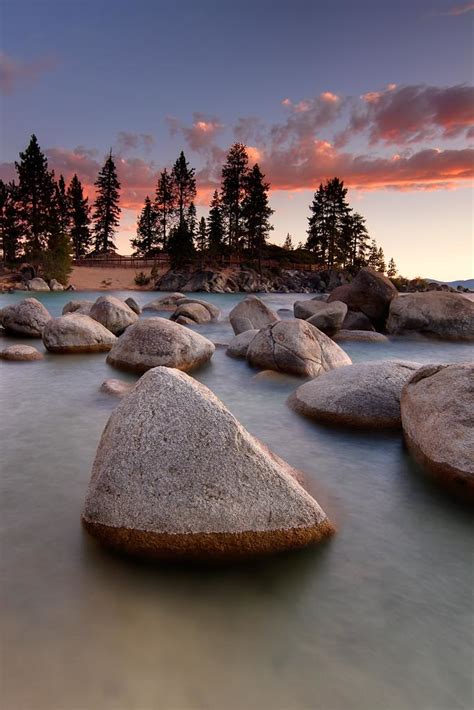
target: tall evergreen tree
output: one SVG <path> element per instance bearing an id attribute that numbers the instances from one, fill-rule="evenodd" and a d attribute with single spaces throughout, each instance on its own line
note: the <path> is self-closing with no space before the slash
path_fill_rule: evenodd
<path id="1" fill-rule="evenodd" d="M 157 215 L 158 229 L 158 242 L 165 252 L 167 249 L 168 239 L 176 207 L 176 193 L 174 181 L 171 175 L 170 175 L 165 168 L 159 176 L 157 184 L 154 207 Z"/>
<path id="2" fill-rule="evenodd" d="M 393 256 L 388 263 L 387 276 L 391 279 L 396 277 L 398 272 L 397 269 Z"/>
<path id="3" fill-rule="evenodd" d="M 368 254 L 367 262 L 367 266 L 377 271 L 379 263 L 378 250 L 377 245 L 375 239 L 372 239 Z"/>
<path id="4" fill-rule="evenodd" d="M 196 195 L 196 187 L 195 170 L 190 168 L 182 150 L 173 167 L 171 176 L 173 181 L 176 198 L 176 207 L 177 223 L 183 233 L 183 228 L 187 219 L 189 220 L 189 216 L 187 212 L 193 202 Z"/>
<path id="5" fill-rule="evenodd" d="M 326 265 L 328 257 L 329 231 L 327 220 L 326 199 L 326 189 L 321 183 L 314 196 L 313 201 L 310 207 L 311 214 L 308 220 L 308 224 L 306 248 L 313 252 L 317 263 Z"/>
<path id="6" fill-rule="evenodd" d="M 55 188 L 52 176 L 48 169 L 47 160 L 39 146 L 36 136 L 32 135 L 29 145 L 24 152 L 20 152 L 20 161 L 15 163 L 19 178 L 18 193 L 18 200 L 19 216 L 22 224 L 25 243 L 25 251 L 29 257 L 34 258 L 38 257 L 42 249 L 46 248 L 49 234 L 56 229 L 56 225 L 51 224 L 52 213 L 57 216 L 56 210 L 51 209 L 54 198 Z"/>
<path id="7" fill-rule="evenodd" d="M 386 265 L 384 253 L 382 248 L 381 246 L 378 250 L 377 255 L 377 270 L 381 272 L 381 273 L 385 273 L 386 269 Z"/>
<path id="8" fill-rule="evenodd" d="M 269 233 L 273 228 L 269 220 L 274 211 L 269 207 L 268 194 L 270 184 L 264 181 L 264 177 L 257 163 L 246 175 L 244 183 L 245 195 L 242 204 L 242 220 L 244 232 L 246 237 L 247 247 L 251 253 L 258 255 L 259 261 Z"/>
<path id="9" fill-rule="evenodd" d="M 216 190 L 211 201 L 207 225 L 208 248 L 211 255 L 215 257 L 221 255 L 225 251 L 224 236 L 224 227 L 222 209 L 222 205 L 218 191 Z"/>
<path id="10" fill-rule="evenodd" d="M 290 233 L 287 233 L 287 235 L 283 244 L 283 249 L 287 250 L 288 251 L 292 251 L 294 248 L 292 240 Z"/>
<path id="11" fill-rule="evenodd" d="M 207 227 L 205 218 L 201 217 L 198 228 L 198 234 L 196 240 L 196 245 L 197 249 L 201 254 L 207 250 Z"/>
<path id="12" fill-rule="evenodd" d="M 241 247 L 242 229 L 242 205 L 245 195 L 245 184 L 248 171 L 248 157 L 245 144 L 235 143 L 230 149 L 227 156 L 226 161 L 222 169 L 222 175 L 221 196 L 225 221 L 227 229 L 227 240 L 229 248 L 233 251 L 237 250 Z"/>
<path id="13" fill-rule="evenodd" d="M 342 239 L 344 221 L 347 215 L 349 208 L 346 198 L 347 193 L 347 189 L 342 181 L 336 177 L 326 183 L 326 202 L 328 233 L 328 267 L 332 268 L 344 262 L 345 243 Z"/>
<path id="14" fill-rule="evenodd" d="M 342 230 L 339 245 L 339 249 L 341 260 L 341 265 L 344 267 L 349 266 L 359 268 L 365 265 L 367 260 L 368 244 L 368 233 L 365 224 L 365 220 L 359 213 L 348 211 L 343 221 Z"/>
<path id="15" fill-rule="evenodd" d="M 103 167 L 100 171 L 95 184 L 97 188 L 97 195 L 94 204 L 94 211 L 93 215 L 94 223 L 94 252 L 105 254 L 111 250 L 115 251 L 116 247 L 113 239 L 118 226 L 121 210 L 119 206 L 120 183 L 118 180 L 116 168 L 111 150 Z"/>
<path id="16" fill-rule="evenodd" d="M 61 233 L 68 234 L 70 230 L 71 218 L 68 194 L 67 193 L 65 181 L 62 174 L 55 185 L 55 199 L 57 214 L 58 228 Z M 52 174 L 54 176 L 54 170 Z"/>
<path id="17" fill-rule="evenodd" d="M 145 203 L 138 220 L 136 237 L 130 241 L 132 246 L 135 250 L 135 254 L 145 257 L 150 255 L 156 252 L 158 248 L 158 220 L 156 211 L 148 195 L 145 197 Z"/>
<path id="18" fill-rule="evenodd" d="M 82 184 L 75 173 L 69 185 L 67 193 L 69 207 L 70 229 L 70 235 L 72 243 L 73 252 L 76 258 L 84 257 L 90 251 L 91 245 L 90 220 L 90 209 L 88 203 L 88 198 L 83 196 Z"/>
<path id="19" fill-rule="evenodd" d="M 180 268 L 190 263 L 193 259 L 195 255 L 195 251 L 192 232 L 189 229 L 186 220 L 181 224 L 179 224 L 172 229 L 168 241 L 168 252 L 172 268 Z"/>
<path id="20" fill-rule="evenodd" d="M 6 184 L 0 181 L 0 232 L 3 256 L 3 260 L 8 264 L 12 264 L 18 259 L 21 245 L 22 229 L 22 225 L 19 218 L 18 205 L 18 186 L 13 182 Z"/>

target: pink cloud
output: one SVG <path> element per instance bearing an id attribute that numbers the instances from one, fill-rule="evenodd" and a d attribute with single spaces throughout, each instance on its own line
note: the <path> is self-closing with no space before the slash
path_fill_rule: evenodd
<path id="1" fill-rule="evenodd" d="M 167 117 L 167 121 L 172 136 L 181 133 L 184 137 L 189 148 L 194 151 L 200 153 L 207 153 L 212 147 L 218 134 L 223 131 L 224 126 L 217 117 L 208 115 L 198 112 L 193 112 L 193 122 L 191 126 L 187 126 L 174 117 Z"/>
<path id="2" fill-rule="evenodd" d="M 156 143 L 154 136 L 148 133 L 137 133 L 122 131 L 118 133 L 117 142 L 118 152 L 125 153 L 131 150 L 143 150 L 148 154 Z"/>
<path id="3" fill-rule="evenodd" d="M 455 5 L 450 9 L 444 12 L 439 12 L 435 14 L 441 15 L 448 16 L 459 16 L 474 10 L 474 2 L 470 2 L 460 5 Z"/>
<path id="4" fill-rule="evenodd" d="M 0 92 L 6 95 L 10 95 L 16 91 L 20 87 L 34 83 L 39 79 L 43 73 L 53 70 L 57 64 L 57 60 L 52 57 L 40 57 L 33 61 L 26 62 L 22 62 L 10 56 L 3 52 L 0 52 Z"/>

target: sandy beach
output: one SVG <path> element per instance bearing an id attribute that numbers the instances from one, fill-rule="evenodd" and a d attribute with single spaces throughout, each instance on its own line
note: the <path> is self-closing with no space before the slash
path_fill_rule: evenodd
<path id="1" fill-rule="evenodd" d="M 77 291 L 118 290 L 152 290 L 153 283 L 151 280 L 150 285 L 142 287 L 136 285 L 134 280 L 136 275 L 142 271 L 149 277 L 151 273 L 151 267 L 138 270 L 131 268 L 108 268 L 86 267 L 74 267 L 69 279 L 69 283 L 73 285 Z"/>

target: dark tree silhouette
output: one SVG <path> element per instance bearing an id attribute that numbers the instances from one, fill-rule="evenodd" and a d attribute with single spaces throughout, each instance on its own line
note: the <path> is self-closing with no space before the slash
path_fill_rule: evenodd
<path id="1" fill-rule="evenodd" d="M 269 220 L 274 211 L 270 208 L 268 200 L 268 192 L 271 185 L 264 181 L 264 177 L 257 163 L 245 176 L 244 184 L 245 194 L 242 204 L 242 221 L 248 249 L 251 253 L 258 256 L 259 262 L 259 266 L 261 266 L 261 256 L 269 233 L 273 228 Z"/>
<path id="2" fill-rule="evenodd" d="M 165 168 L 159 177 L 157 184 L 154 207 L 157 215 L 158 227 L 158 243 L 166 252 L 167 246 L 168 238 L 176 208 L 176 194 L 175 185 L 172 177 Z"/>
<path id="3" fill-rule="evenodd" d="M 225 248 L 224 239 L 224 227 L 222 209 L 222 204 L 217 189 L 213 195 L 210 207 L 207 225 L 208 248 L 211 255 L 212 256 L 216 257 L 224 253 Z"/>
<path id="4" fill-rule="evenodd" d="M 202 216 L 199 222 L 197 237 L 196 240 L 196 248 L 201 254 L 207 250 L 207 227 L 205 218 Z"/>
<path id="5" fill-rule="evenodd" d="M 171 176 L 173 181 L 176 198 L 175 208 L 177 217 L 177 224 L 180 228 L 182 233 L 184 233 L 184 226 L 187 218 L 189 219 L 187 212 L 196 195 L 196 187 L 195 170 L 190 168 L 183 151 L 180 154 L 173 167 Z"/>
<path id="6" fill-rule="evenodd" d="M 326 203 L 326 189 L 321 183 L 314 196 L 313 201 L 310 207 L 311 214 L 308 220 L 309 225 L 307 232 L 308 236 L 306 244 L 306 248 L 314 253 L 317 262 L 325 265 L 327 262 L 327 258 L 329 239 L 329 232 L 327 220 Z"/>
<path id="7" fill-rule="evenodd" d="M 388 263 L 387 276 L 390 278 L 394 278 L 396 277 L 398 272 L 397 269 L 393 256 Z"/>
<path id="8" fill-rule="evenodd" d="M 186 220 L 181 224 L 179 224 L 171 230 L 168 242 L 168 252 L 172 268 L 180 268 L 192 262 L 195 255 L 195 250 L 193 240 L 193 235 L 189 229 Z"/>
<path id="9" fill-rule="evenodd" d="M 368 233 L 365 224 L 365 220 L 359 213 L 348 211 L 343 221 L 341 236 L 339 246 L 339 250 L 342 266 L 349 266 L 359 268 L 366 264 L 368 253 Z"/>
<path id="10" fill-rule="evenodd" d="M 226 162 L 222 169 L 222 176 L 221 195 L 224 217 L 227 229 L 227 243 L 231 251 L 237 251 L 241 248 L 242 228 L 242 205 L 245 195 L 245 182 L 248 171 L 248 157 L 245 144 L 235 143 L 230 149 L 227 155 Z"/>
<path id="11" fill-rule="evenodd" d="M 288 232 L 287 235 L 283 244 L 283 248 L 288 251 L 292 251 L 294 248 L 291 235 Z"/>
<path id="12" fill-rule="evenodd" d="M 90 220 L 90 209 L 88 203 L 88 198 L 84 197 L 82 185 L 76 174 L 73 175 L 67 193 L 69 206 L 70 228 L 70 235 L 75 258 L 79 258 L 84 256 L 90 251 L 91 245 Z"/>
<path id="13" fill-rule="evenodd" d="M 18 259 L 21 245 L 22 230 L 22 226 L 19 219 L 18 206 L 18 187 L 13 181 L 7 184 L 0 180 L 0 232 L 3 256 L 3 260 L 8 264 L 12 264 Z"/>
<path id="14" fill-rule="evenodd" d="M 94 225 L 94 252 L 105 254 L 111 251 L 115 251 L 116 247 L 113 240 L 116 230 L 119 225 L 120 210 L 119 203 L 119 198 L 120 184 L 118 180 L 116 168 L 111 150 L 103 167 L 100 171 L 95 184 L 97 188 L 97 196 L 94 203 L 94 211 L 93 215 Z"/>
<path id="15" fill-rule="evenodd" d="M 63 175 L 60 175 L 59 179 L 55 185 L 55 191 L 54 196 L 57 213 L 58 229 L 61 233 L 68 234 L 70 231 L 71 218 L 70 211 L 69 200 Z"/>
<path id="16" fill-rule="evenodd" d="M 154 253 L 158 250 L 158 220 L 156 211 L 148 195 L 145 197 L 145 203 L 138 220 L 137 227 L 136 237 L 131 240 L 131 244 L 135 251 L 135 255 L 146 257 Z"/>

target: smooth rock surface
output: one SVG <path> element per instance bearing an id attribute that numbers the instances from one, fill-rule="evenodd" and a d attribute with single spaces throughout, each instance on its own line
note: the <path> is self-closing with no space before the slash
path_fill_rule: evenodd
<path id="1" fill-rule="evenodd" d="M 259 331 L 255 329 L 251 329 L 237 335 L 231 340 L 227 348 L 226 353 L 228 356 L 236 358 L 245 358 L 247 355 L 248 347 L 253 339 Z"/>
<path id="2" fill-rule="evenodd" d="M 127 306 L 138 315 L 142 314 L 141 313 L 141 309 L 138 303 L 131 297 L 127 297 L 124 302 Z"/>
<path id="3" fill-rule="evenodd" d="M 111 378 L 104 381 L 101 386 L 100 391 L 120 398 L 124 396 L 130 392 L 136 384 L 113 378 Z"/>
<path id="4" fill-rule="evenodd" d="M 62 314 L 65 315 L 68 313 L 73 313 L 73 312 L 86 315 L 89 315 L 94 302 L 87 300 L 72 300 L 65 304 L 62 310 Z"/>
<path id="5" fill-rule="evenodd" d="M 124 302 L 114 296 L 100 296 L 90 309 L 90 317 L 105 326 L 111 332 L 115 335 L 121 335 L 127 328 L 138 320 L 138 315 Z"/>
<path id="6" fill-rule="evenodd" d="M 212 319 L 212 316 L 207 308 L 199 303 L 190 302 L 190 303 L 179 305 L 170 317 L 170 320 L 176 321 L 180 318 L 184 318 L 192 323 L 199 324 L 209 323 Z"/>
<path id="7" fill-rule="evenodd" d="M 341 329 L 331 337 L 336 342 L 348 342 L 352 341 L 357 342 L 389 342 L 389 339 L 384 335 L 374 331 L 360 330 L 345 330 Z"/>
<path id="8" fill-rule="evenodd" d="M 176 368 L 187 372 L 209 361 L 215 351 L 215 347 L 213 343 L 199 334 L 183 326 L 164 318 L 158 317 L 151 317 L 133 324 L 119 337 L 107 358 L 109 364 L 120 369 L 141 373 L 154 367 L 161 366 Z"/>
<path id="9" fill-rule="evenodd" d="M 0 323 L 7 333 L 29 337 L 40 337 L 44 327 L 51 318 L 51 316 L 46 308 L 36 298 L 26 298 L 19 302 L 5 307 L 0 312 Z"/>
<path id="10" fill-rule="evenodd" d="M 398 297 L 398 291 L 392 283 L 386 276 L 367 267 L 363 267 L 350 284 L 343 285 L 333 290 L 328 299 L 328 303 L 338 300 L 345 302 L 350 310 L 363 312 L 376 328 L 383 329 L 391 302 Z"/>
<path id="11" fill-rule="evenodd" d="M 184 294 L 180 292 L 176 292 L 162 297 L 154 300 L 145 304 L 142 309 L 144 311 L 148 310 L 155 311 L 174 311 L 176 307 L 177 302 L 181 299 L 185 298 Z"/>
<path id="12" fill-rule="evenodd" d="M 64 354 L 71 353 L 104 352 L 109 351 L 116 340 L 116 336 L 101 324 L 87 315 L 74 312 L 50 320 L 45 327 L 42 334 L 44 344 L 47 350 L 51 352 Z"/>
<path id="13" fill-rule="evenodd" d="M 11 345 L 1 351 L 0 352 L 0 358 L 5 360 L 14 361 L 33 361 L 42 360 L 45 356 L 35 348 L 31 346 L 19 344 Z"/>
<path id="14" fill-rule="evenodd" d="M 178 370 L 158 367 L 145 374 L 111 414 L 99 444 L 86 497 L 82 519 L 87 530 L 106 544 L 132 554 L 154 558 L 234 558 L 302 547 L 319 540 L 332 532 L 332 527 L 319 505 L 295 480 L 295 471 L 247 432 L 214 395 L 203 385 Z"/>
<path id="15" fill-rule="evenodd" d="M 212 320 L 218 320 L 220 313 L 220 309 L 213 304 L 207 301 L 199 299 L 192 299 L 187 297 L 183 297 L 177 301 L 177 306 L 180 306 L 188 304 L 199 304 L 207 309 L 210 315 Z"/>
<path id="16" fill-rule="evenodd" d="M 355 427 L 392 428 L 401 426 L 400 401 L 402 389 L 420 365 L 416 363 L 401 361 L 372 361 L 355 364 L 325 373 L 298 388 L 288 399 L 288 403 L 295 411 L 325 423 Z"/>
<path id="17" fill-rule="evenodd" d="M 350 358 L 342 349 L 327 336 L 306 321 L 297 319 L 288 321 L 281 321 L 259 331 L 257 335 L 252 339 L 247 351 L 247 359 L 250 364 L 265 369 L 269 369 L 309 377 L 316 377 L 324 371 L 350 364 Z"/>
<path id="18" fill-rule="evenodd" d="M 336 301 L 329 303 L 314 301 L 312 303 L 317 305 L 313 315 L 307 318 L 307 322 L 308 322 L 327 334 L 331 334 L 340 329 L 344 320 L 347 310 L 347 305 L 342 302 Z"/>
<path id="19" fill-rule="evenodd" d="M 50 290 L 54 292 L 59 292 L 64 291 L 64 286 L 59 282 L 55 279 L 52 279 L 50 282 L 49 287 L 50 285 Z"/>
<path id="20" fill-rule="evenodd" d="M 461 363 L 450 365 L 430 365 L 420 368 L 403 389 L 401 400 L 402 425 L 407 446 L 414 457 L 430 475 L 442 482 L 463 499 L 474 500 L 474 363 Z"/>
<path id="21" fill-rule="evenodd" d="M 248 296 L 234 307 L 229 314 L 230 321 L 235 334 L 237 335 L 248 330 L 256 329 L 258 330 L 279 321 L 280 320 L 277 314 L 265 304 L 262 300 L 255 296 Z"/>
<path id="22" fill-rule="evenodd" d="M 45 280 L 39 277 L 34 277 L 36 278 L 31 279 L 27 284 L 29 291 L 44 292 L 50 291 L 50 287 Z"/>
<path id="23" fill-rule="evenodd" d="M 360 330 L 375 332 L 375 329 L 370 320 L 366 315 L 359 311 L 354 311 L 348 310 L 341 327 L 342 330 L 351 330 L 362 331 Z"/>
<path id="24" fill-rule="evenodd" d="M 460 294 L 445 292 L 432 291 L 428 292 L 406 294 L 392 302 L 387 323 L 387 332 L 397 334 L 415 332 L 446 339 L 474 340 L 474 302 Z"/>

